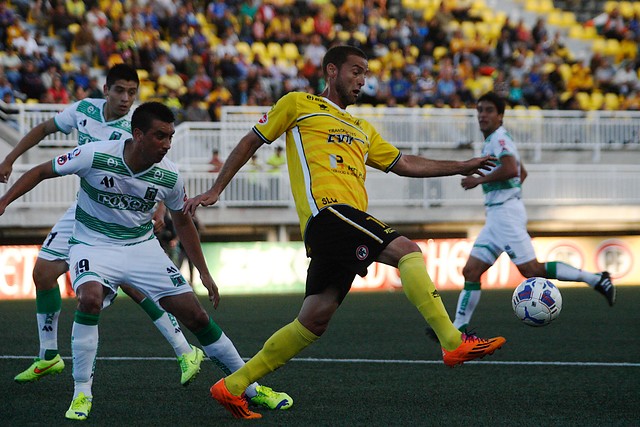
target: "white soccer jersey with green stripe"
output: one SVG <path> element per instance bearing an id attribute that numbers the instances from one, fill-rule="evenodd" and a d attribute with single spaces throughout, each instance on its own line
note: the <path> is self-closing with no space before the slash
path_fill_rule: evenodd
<path id="1" fill-rule="evenodd" d="M 497 158 L 496 166 L 490 170 L 483 173 L 488 174 L 501 165 L 501 159 L 505 156 L 510 156 L 514 157 L 517 164 L 518 174 L 517 176 L 503 181 L 499 181 L 482 184 L 482 188 L 485 196 L 485 206 L 491 206 L 500 205 L 513 198 L 521 198 L 520 165 L 520 156 L 517 148 L 511 136 L 505 128 L 501 126 L 485 139 L 482 149 L 482 156 L 489 155 Z"/>
<path id="2" fill-rule="evenodd" d="M 126 141 L 98 141 L 75 149 L 53 160 L 54 171 L 60 175 L 78 174 L 81 183 L 77 201 L 74 232 L 70 243 L 83 243 L 93 245 L 115 244 L 120 245 L 131 245 L 154 238 L 152 218 L 157 202 L 164 201 L 166 208 L 173 210 L 181 210 L 186 199 L 183 181 L 175 164 L 166 158 L 145 171 L 134 175 L 122 158 Z"/>
<path id="3" fill-rule="evenodd" d="M 83 145 L 90 142 L 96 141 L 117 140 L 126 139 L 131 137 L 131 111 L 127 115 L 111 121 L 106 121 L 104 109 L 106 103 L 106 99 L 99 99 L 88 98 L 74 103 L 54 116 L 54 120 L 58 129 L 65 134 L 69 134 L 74 128 L 78 130 L 78 145 Z"/>

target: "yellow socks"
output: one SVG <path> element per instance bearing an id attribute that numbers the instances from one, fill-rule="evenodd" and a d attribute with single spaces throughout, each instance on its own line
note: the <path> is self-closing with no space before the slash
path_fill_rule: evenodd
<path id="1" fill-rule="evenodd" d="M 251 383 L 263 377 L 267 374 L 274 371 L 283 365 L 309 345 L 319 338 L 303 326 L 296 317 L 294 321 L 286 325 L 272 335 L 265 343 L 262 349 L 242 367 L 232 374 L 225 378 L 225 385 L 231 393 L 238 396 L 242 394 Z"/>
<path id="2" fill-rule="evenodd" d="M 449 351 L 455 350 L 461 343 L 461 332 L 455 328 L 443 304 L 439 294 L 428 274 L 422 253 L 418 252 L 413 252 L 402 257 L 398 264 L 402 286 L 405 293 L 410 301 L 418 310 L 433 329 L 437 336 L 442 347 Z"/>

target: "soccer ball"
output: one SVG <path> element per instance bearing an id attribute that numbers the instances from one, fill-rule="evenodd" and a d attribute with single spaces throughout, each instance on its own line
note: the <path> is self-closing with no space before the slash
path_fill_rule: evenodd
<path id="1" fill-rule="evenodd" d="M 551 282 L 545 278 L 533 277 L 526 280 L 519 284 L 514 291 L 512 298 L 512 306 L 515 314 L 521 321 L 530 326 L 544 326 L 548 324 L 559 316 L 562 306 L 562 297 L 558 288 Z"/>

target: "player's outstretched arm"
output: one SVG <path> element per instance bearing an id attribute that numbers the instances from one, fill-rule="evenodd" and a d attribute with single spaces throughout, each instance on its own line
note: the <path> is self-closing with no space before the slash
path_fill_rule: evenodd
<path id="1" fill-rule="evenodd" d="M 6 183 L 11 175 L 14 162 L 25 152 L 36 145 L 48 135 L 57 131 L 58 129 L 53 118 L 51 118 L 42 123 L 39 124 L 28 132 L 6 156 L 4 160 L 0 164 L 0 182 Z"/>
<path id="2" fill-rule="evenodd" d="M 209 271 L 201 247 L 198 233 L 190 214 L 187 214 L 181 211 L 170 211 L 174 227 L 187 256 L 198 270 L 203 284 L 207 289 L 209 294 L 209 298 L 213 303 L 216 309 L 220 299 L 218 288 Z"/>
<path id="3" fill-rule="evenodd" d="M 59 176 L 53 170 L 52 162 L 48 161 L 37 166 L 31 169 L 21 176 L 7 191 L 0 199 L 0 215 L 4 214 L 7 206 L 17 198 L 27 193 L 45 179 L 51 178 Z"/>
<path id="4" fill-rule="evenodd" d="M 219 199 L 221 193 L 240 169 L 253 155 L 263 144 L 263 140 L 253 131 L 249 131 L 240 141 L 230 154 L 218 174 L 217 178 L 212 186 L 208 191 L 187 200 L 183 208 L 183 212 L 193 214 L 199 205 L 206 206 L 210 206 L 216 203 Z"/>
<path id="5" fill-rule="evenodd" d="M 461 180 L 461 186 L 467 190 L 474 188 L 478 185 L 492 182 L 505 181 L 518 175 L 518 167 L 517 162 L 513 156 L 505 155 L 501 157 L 501 164 L 490 173 L 485 175 L 475 176 L 467 176 Z"/>
<path id="6" fill-rule="evenodd" d="M 457 175 L 471 175 L 475 174 L 483 176 L 485 171 L 490 170 L 495 164 L 496 158 L 491 156 L 478 157 L 463 161 L 441 160 L 434 160 L 419 156 L 405 154 L 401 156 L 397 163 L 393 167 L 391 171 L 401 176 L 414 177 L 423 177 L 421 178 Z"/>

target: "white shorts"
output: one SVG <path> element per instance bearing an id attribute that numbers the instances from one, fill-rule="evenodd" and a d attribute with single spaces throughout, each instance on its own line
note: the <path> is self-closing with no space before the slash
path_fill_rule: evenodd
<path id="1" fill-rule="evenodd" d="M 536 257 L 531 238 L 527 231 L 527 216 L 523 202 L 519 199 L 511 199 L 503 204 L 488 207 L 486 211 L 486 221 L 472 248 L 470 255 L 492 266 L 502 252 L 506 252 L 514 264 L 520 265 L 535 259 Z"/>
<path id="2" fill-rule="evenodd" d="M 75 219 L 76 203 L 74 203 L 64 214 L 53 227 L 41 247 L 38 257 L 48 261 L 52 261 L 63 260 L 69 263 L 69 240 L 72 235 L 74 227 Z"/>
<path id="3" fill-rule="evenodd" d="M 107 288 L 115 295 L 120 285 L 124 284 L 132 286 L 144 294 L 157 304 L 161 298 L 193 291 L 191 287 L 161 247 L 157 239 L 155 239 L 129 246 L 92 246 L 81 244 L 72 245 L 70 251 L 70 271 L 73 289 L 77 292 L 77 288 L 86 282 L 97 281 Z M 108 295 L 105 301 L 111 300 L 113 295 Z"/>

